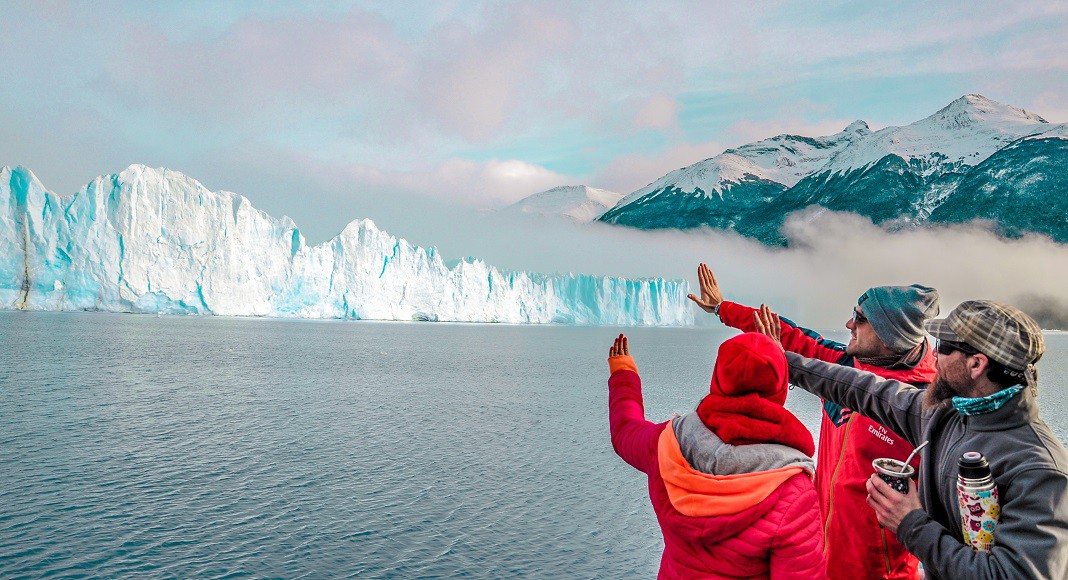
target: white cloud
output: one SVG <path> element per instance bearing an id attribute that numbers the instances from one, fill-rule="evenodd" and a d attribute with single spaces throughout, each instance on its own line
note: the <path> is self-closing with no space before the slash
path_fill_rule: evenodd
<path id="1" fill-rule="evenodd" d="M 424 170 L 402 171 L 384 171 L 369 167 L 355 164 L 340 167 L 341 172 L 348 176 L 351 187 L 357 190 L 373 191 L 377 189 L 388 191 L 402 191 L 477 209 L 497 209 L 515 202 L 527 196 L 575 180 L 568 177 L 520 160 L 493 160 L 482 162 L 453 158 L 433 167 Z"/>
<path id="2" fill-rule="evenodd" d="M 992 299 L 1014 304 L 1041 317 L 1046 324 L 1068 329 L 1068 300 L 1063 299 L 1063 289 L 1068 283 L 1068 246 L 1038 236 L 1006 241 L 980 225 L 956 225 L 890 233 L 855 214 L 824 212 L 814 219 L 802 213 L 787 221 L 787 231 L 793 245 L 790 249 L 766 246 L 729 232 L 708 230 L 672 230 L 644 231 L 601 224 L 574 227 L 559 220 L 531 219 L 526 225 L 518 220 L 502 224 L 497 216 L 487 216 L 456 234 L 442 233 L 439 239 L 453 251 L 475 254 L 505 268 L 596 273 L 601 275 L 650 276 L 687 279 L 696 287 L 695 271 L 698 262 L 707 262 L 714 269 L 728 299 L 754 305 L 764 302 L 796 321 L 821 330 L 841 330 L 858 297 L 870 286 L 921 283 L 940 290 L 943 316 L 965 299 Z M 540 241 L 536 247 L 521 251 L 532 236 Z"/>
<path id="3" fill-rule="evenodd" d="M 936 287 L 941 294 L 943 315 L 960 302 L 971 299 L 991 299 L 1017 304 L 1060 304 L 1053 318 L 1068 324 L 1068 304 L 1062 300 L 1063 289 L 1068 282 L 1068 247 L 1040 236 L 1011 240 L 998 237 L 985 224 L 944 225 L 891 233 L 872 224 L 870 220 L 854 214 L 825 212 L 810 220 L 811 215 L 803 212 L 786 221 L 787 235 L 798 248 L 784 253 L 782 259 L 801 271 L 790 291 L 806 298 L 817 317 L 824 317 L 833 304 L 856 298 L 865 288 L 876 285 L 921 283 Z"/>
<path id="4" fill-rule="evenodd" d="M 498 208 L 512 203 L 531 194 L 551 188 L 573 180 L 539 166 L 517 160 L 494 160 L 482 163 L 459 159 L 450 159 L 430 172 L 423 174 L 407 174 L 403 180 L 412 191 L 424 191 L 436 196 L 445 197 L 469 206 L 480 208 Z"/>
<path id="5" fill-rule="evenodd" d="M 1068 122 L 1068 95 L 1060 92 L 1048 91 L 1037 94 L 1034 96 L 1029 104 L 1024 108 L 1039 114 L 1048 121 L 1052 123 L 1059 123 Z"/>
<path id="6" fill-rule="evenodd" d="M 691 144 L 687 143 L 676 145 L 663 152 L 649 155 L 624 155 L 614 159 L 590 178 L 590 183 L 594 186 L 622 193 L 628 193 L 641 188 L 673 170 L 688 166 L 721 153 L 725 149 L 723 145 L 713 142 Z"/>
<path id="7" fill-rule="evenodd" d="M 680 105 L 676 98 L 666 95 L 654 95 L 643 102 L 635 114 L 634 123 L 637 128 L 643 128 L 663 130 L 677 128 Z"/>

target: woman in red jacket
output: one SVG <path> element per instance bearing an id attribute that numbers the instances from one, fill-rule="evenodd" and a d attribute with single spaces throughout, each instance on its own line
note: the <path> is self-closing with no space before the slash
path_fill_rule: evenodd
<path id="1" fill-rule="evenodd" d="M 647 475 L 650 497 L 666 543 L 659 571 L 659 578 L 824 578 L 825 567 L 816 493 L 812 482 L 814 442 L 810 433 L 783 405 L 786 399 L 788 370 L 783 351 L 766 336 L 750 332 L 725 341 L 719 349 L 709 392 L 694 412 L 657 425 L 645 419 L 640 380 L 625 337 L 621 333 L 610 350 L 609 415 L 613 448 L 624 461 Z"/>

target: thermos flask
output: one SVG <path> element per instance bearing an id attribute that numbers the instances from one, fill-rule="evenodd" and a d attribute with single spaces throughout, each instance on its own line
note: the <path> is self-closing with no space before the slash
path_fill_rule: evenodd
<path id="1" fill-rule="evenodd" d="M 965 543 L 971 545 L 976 551 L 989 551 L 994 541 L 994 532 L 1000 518 L 1000 507 L 997 489 L 986 458 L 979 452 L 965 452 L 960 459 L 957 486 L 961 524 Z"/>

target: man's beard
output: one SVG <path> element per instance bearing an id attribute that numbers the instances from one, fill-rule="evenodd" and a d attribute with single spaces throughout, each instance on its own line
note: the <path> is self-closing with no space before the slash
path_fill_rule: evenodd
<path id="1" fill-rule="evenodd" d="M 955 388 L 939 374 L 936 377 L 934 383 L 928 386 L 924 393 L 924 405 L 925 409 L 932 409 L 946 404 L 953 397 L 959 394 Z"/>
<path id="2" fill-rule="evenodd" d="M 859 341 L 854 341 L 846 345 L 845 353 L 857 359 L 872 359 L 877 360 L 876 366 L 887 366 L 890 361 L 897 362 L 905 357 L 909 353 L 896 353 L 880 343 L 875 345 L 870 343 L 863 345 Z"/>

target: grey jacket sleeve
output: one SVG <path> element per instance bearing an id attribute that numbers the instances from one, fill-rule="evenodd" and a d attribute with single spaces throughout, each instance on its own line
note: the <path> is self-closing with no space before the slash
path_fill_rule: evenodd
<path id="1" fill-rule="evenodd" d="M 1004 490 L 1004 496 L 1001 500 L 1001 520 L 994 532 L 994 544 L 990 552 L 977 552 L 960 541 L 961 530 L 949 531 L 921 510 L 912 511 L 902 522 L 897 531 L 897 539 L 939 578 L 991 579 L 996 578 L 1068 578 L 1068 476 L 1053 469 L 1032 469 L 1020 473 Z"/>
<path id="2" fill-rule="evenodd" d="M 845 366 L 808 358 L 787 351 L 786 355 L 790 368 L 790 381 L 797 386 L 832 402 L 849 408 L 884 425 L 901 435 L 913 445 L 917 445 L 923 439 L 923 390 L 902 382 L 884 379 L 868 372 Z"/>

